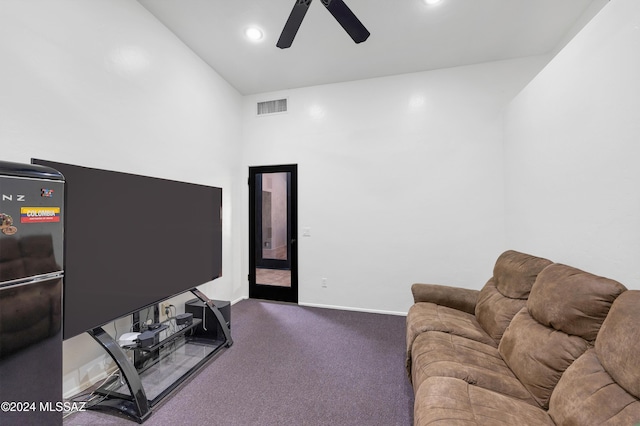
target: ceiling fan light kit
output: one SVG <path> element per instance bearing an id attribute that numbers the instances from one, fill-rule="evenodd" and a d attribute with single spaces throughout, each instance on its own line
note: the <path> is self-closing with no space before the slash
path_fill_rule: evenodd
<path id="1" fill-rule="evenodd" d="M 322 3 L 353 40 L 356 44 L 363 42 L 371 35 L 361 22 L 342 0 L 321 0 Z M 276 46 L 282 49 L 289 48 L 292 44 L 295 37 L 312 0 L 296 0 L 294 6 L 281 34 Z"/>

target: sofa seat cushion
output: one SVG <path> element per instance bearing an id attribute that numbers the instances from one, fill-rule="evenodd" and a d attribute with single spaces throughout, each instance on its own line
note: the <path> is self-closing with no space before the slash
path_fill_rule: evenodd
<path id="1" fill-rule="evenodd" d="M 536 405 L 535 401 L 528 391 L 517 378 L 502 359 L 497 348 L 455 335 L 438 332 L 426 332 L 417 337 L 412 348 L 413 359 L 412 380 L 415 392 L 425 380 L 433 376 L 453 377 L 463 380 L 468 383 L 522 400 L 530 404 Z"/>
<path id="2" fill-rule="evenodd" d="M 436 304 L 425 302 L 412 305 L 407 316 L 407 333 L 412 337 L 406 341 L 413 341 L 418 335 L 427 331 L 437 331 L 454 334 L 496 347 L 497 343 L 487 334 L 477 321 L 474 315 Z"/>
<path id="3" fill-rule="evenodd" d="M 484 331 L 477 321 L 474 315 L 454 309 L 428 302 L 420 302 L 413 305 L 409 310 L 406 321 L 407 361 L 407 370 L 410 375 L 411 368 L 411 355 L 413 343 L 417 336 L 428 331 L 436 331 L 459 335 L 492 346 L 497 347 L 497 343 Z"/>
<path id="4" fill-rule="evenodd" d="M 527 403 L 468 383 L 460 379 L 447 377 L 430 377 L 422 383 L 415 396 L 414 413 L 414 426 L 469 426 L 473 425 L 484 426 L 534 426 L 555 425 L 546 411 Z"/>

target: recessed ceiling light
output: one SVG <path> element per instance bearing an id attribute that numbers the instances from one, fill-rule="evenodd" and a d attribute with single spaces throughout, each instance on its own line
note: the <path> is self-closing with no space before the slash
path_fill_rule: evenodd
<path id="1" fill-rule="evenodd" d="M 262 30 L 256 27 L 250 27 L 245 30 L 245 35 L 249 40 L 254 41 L 259 41 L 263 38 L 264 34 L 263 34 Z"/>
<path id="2" fill-rule="evenodd" d="M 425 4 L 429 5 L 433 5 L 437 4 L 441 2 L 441 0 L 423 0 Z"/>

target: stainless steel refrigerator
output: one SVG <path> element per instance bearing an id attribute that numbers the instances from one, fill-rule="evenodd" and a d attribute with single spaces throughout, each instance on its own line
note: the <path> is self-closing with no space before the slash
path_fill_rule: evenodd
<path id="1" fill-rule="evenodd" d="M 51 425 L 62 424 L 62 319 L 64 178 L 58 171 L 42 166 L 4 162 L 0 161 L 0 404 L 0 425 Z"/>

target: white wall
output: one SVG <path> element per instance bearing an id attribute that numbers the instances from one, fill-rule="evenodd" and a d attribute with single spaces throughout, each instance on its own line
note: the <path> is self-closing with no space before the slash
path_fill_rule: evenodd
<path id="1" fill-rule="evenodd" d="M 636 0 L 616 0 L 610 2 L 555 58 L 509 106 L 505 120 L 507 243 L 511 247 L 540 255 L 618 280 L 630 288 L 640 289 L 640 274 L 637 267 L 640 251 L 640 121 L 640 3 Z"/>
<path id="2" fill-rule="evenodd" d="M 244 282 L 239 277 L 239 252 L 242 248 L 232 236 L 238 234 L 240 224 L 233 220 L 238 198 L 231 195 L 239 189 L 239 148 L 241 129 L 241 96 L 135 1 L 121 0 L 28 0 L 1 0 L 0 5 L 0 135 L 3 161 L 29 162 L 32 157 L 223 187 L 223 277 L 201 287 L 208 297 L 233 300 L 247 294 Z M 96 378 L 109 363 L 91 339 L 83 335 L 64 342 L 65 393 Z M 118 323 L 119 332 L 126 331 L 127 323 Z"/>
<path id="3" fill-rule="evenodd" d="M 299 178 L 299 302 L 305 304 L 400 313 L 405 313 L 412 302 L 409 286 L 415 282 L 447 283 L 479 289 L 490 276 L 496 258 L 505 249 L 502 134 L 502 109 L 542 67 L 546 58 L 532 58 L 307 88 L 245 97 L 243 113 L 243 171 L 247 177 L 249 166 L 297 163 Z M 256 117 L 256 102 L 281 98 L 289 99 L 289 113 Z M 248 195 L 245 187 L 243 198 L 244 223 L 248 223 Z M 247 247 L 243 251 L 243 275 L 248 274 Z M 305 226 L 311 229 L 311 237 L 301 236 Z M 321 288 L 321 278 L 327 278 L 327 288 Z"/>

